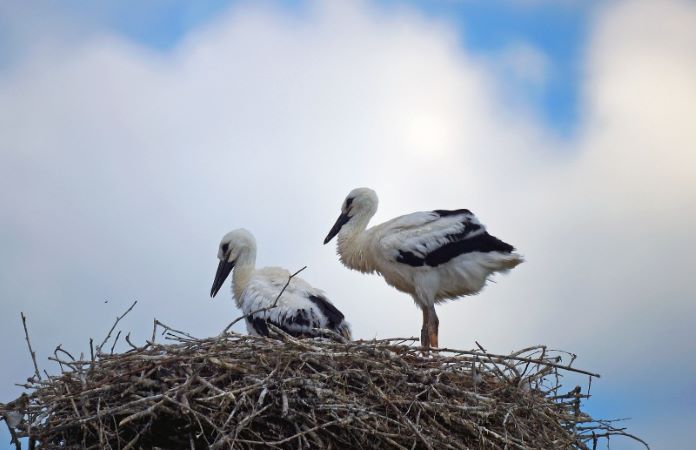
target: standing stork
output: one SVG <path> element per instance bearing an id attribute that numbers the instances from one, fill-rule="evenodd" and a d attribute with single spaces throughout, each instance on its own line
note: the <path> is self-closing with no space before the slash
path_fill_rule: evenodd
<path id="1" fill-rule="evenodd" d="M 421 332 L 421 344 L 427 347 L 438 347 L 438 321 L 434 305 L 460 296 L 476 294 L 483 288 L 489 276 L 496 272 L 505 272 L 523 262 L 522 256 L 516 253 L 514 247 L 489 234 L 473 213 L 465 209 L 418 212 L 398 217 L 376 226 L 366 229 L 378 206 L 378 197 L 371 188 L 357 188 L 350 192 L 343 203 L 340 216 L 324 240 L 324 245 L 337 235 L 337 251 L 343 264 L 352 269 L 365 273 L 379 272 L 388 284 L 403 292 L 410 294 L 423 313 L 423 324 Z"/>
<path id="2" fill-rule="evenodd" d="M 351 338 L 350 328 L 343 315 L 328 299 L 323 291 L 315 288 L 305 281 L 290 274 L 286 269 L 275 267 L 255 268 L 257 246 L 254 236 L 246 229 L 238 229 L 225 234 L 220 243 L 218 253 L 219 263 L 210 294 L 211 298 L 215 296 L 232 270 L 232 291 L 234 300 L 246 317 L 247 331 L 253 335 L 269 336 L 269 330 L 267 324 L 271 324 L 294 336 L 301 337 L 313 337 L 317 335 L 317 328 L 329 329 L 341 335 L 347 339 Z"/>

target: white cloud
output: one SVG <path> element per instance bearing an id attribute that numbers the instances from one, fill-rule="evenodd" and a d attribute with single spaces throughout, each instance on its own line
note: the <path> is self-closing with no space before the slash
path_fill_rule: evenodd
<path id="1" fill-rule="evenodd" d="M 542 86 L 547 82 L 551 68 L 551 64 L 548 58 L 542 51 L 528 43 L 522 42 L 517 42 L 505 48 L 499 58 L 501 70 L 514 79 L 526 84 L 530 87 L 538 87 Z"/>
<path id="2" fill-rule="evenodd" d="M 84 349 L 88 337 L 101 335 L 133 298 L 142 301 L 124 326 L 144 340 L 153 316 L 199 335 L 217 333 L 236 313 L 228 299 L 207 300 L 219 237 L 233 227 L 248 227 L 259 241 L 259 264 L 298 268 L 306 264 L 305 278 L 328 292 L 351 319 L 357 337 L 418 334 L 420 315 L 407 297 L 390 289 L 380 279 L 350 272 L 340 266 L 331 248 L 320 245 L 346 193 L 355 186 L 372 185 L 383 199 L 376 221 L 419 209 L 467 207 L 475 211 L 493 232 L 519 247 L 529 261 L 476 297 L 441 307 L 441 341 L 449 346 L 470 347 L 475 339 L 500 352 L 541 342 L 579 352 L 582 364 L 611 376 L 601 383 L 621 383 L 645 365 L 645 352 L 665 358 L 693 352 L 688 340 L 694 321 L 694 244 L 690 236 L 696 224 L 694 167 L 696 86 L 694 53 L 696 13 L 691 2 L 618 2 L 598 13 L 586 59 L 581 131 L 573 141 L 563 143 L 498 91 L 495 69 L 459 49 L 453 30 L 409 12 L 386 18 L 363 3 L 312 4 L 307 14 L 296 18 L 265 6 L 244 6 L 195 33 L 172 53 L 161 56 L 107 35 L 46 47 L 37 44 L 23 63 L 0 75 L 0 192 L 3 256 L 0 260 L 3 314 L 0 318 L 1 354 L 19 363 L 3 373 L 3 397 L 10 395 L 5 386 L 32 372 L 24 352 L 18 311 L 27 311 L 35 343 L 44 358 L 57 343 Z M 546 75 L 545 60 L 527 48 L 519 74 L 540 83 Z"/>

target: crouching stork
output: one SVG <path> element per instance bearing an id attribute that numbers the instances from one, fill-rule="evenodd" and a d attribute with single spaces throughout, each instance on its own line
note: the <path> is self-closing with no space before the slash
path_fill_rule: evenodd
<path id="1" fill-rule="evenodd" d="M 317 329 L 326 329 L 334 331 L 347 339 L 351 338 L 350 328 L 343 315 L 328 299 L 323 291 L 315 288 L 300 278 L 293 276 L 285 269 L 276 267 L 255 268 L 257 246 L 254 236 L 246 229 L 238 229 L 225 234 L 220 243 L 218 253 L 219 263 L 210 294 L 211 298 L 215 296 L 232 271 L 232 291 L 234 300 L 245 316 L 248 333 L 254 335 L 269 336 L 269 323 L 289 334 L 298 337 L 313 337 L 318 335 Z"/>

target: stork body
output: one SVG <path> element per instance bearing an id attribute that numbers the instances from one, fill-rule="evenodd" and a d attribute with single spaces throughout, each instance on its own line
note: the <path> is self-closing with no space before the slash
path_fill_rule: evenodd
<path id="1" fill-rule="evenodd" d="M 340 334 L 347 339 L 351 339 L 350 328 L 341 312 L 329 301 L 324 292 L 313 287 L 301 278 L 292 275 L 286 269 L 275 267 L 255 268 L 256 252 L 256 242 L 252 234 L 242 228 L 226 234 L 221 241 L 218 253 L 219 264 L 211 292 L 211 297 L 215 296 L 232 270 L 232 291 L 235 302 L 246 317 L 247 331 L 253 335 L 269 336 L 269 323 L 294 336 L 301 337 L 312 337 L 318 334 L 315 329 L 328 329 Z"/>
<path id="2" fill-rule="evenodd" d="M 438 321 L 434 306 L 438 303 L 479 292 L 493 273 L 507 271 L 521 263 L 523 259 L 512 246 L 489 234 L 473 213 L 466 209 L 452 210 L 438 210 L 408 214 L 367 229 L 369 221 L 377 210 L 378 200 L 375 192 L 367 188 L 359 188 L 352 191 L 343 203 L 341 214 L 325 240 L 325 245 L 337 234 L 337 251 L 343 264 L 352 269 L 365 273 L 379 272 L 388 284 L 403 292 L 410 294 L 423 312 L 423 326 L 421 332 L 421 341 L 424 346 L 438 347 Z"/>

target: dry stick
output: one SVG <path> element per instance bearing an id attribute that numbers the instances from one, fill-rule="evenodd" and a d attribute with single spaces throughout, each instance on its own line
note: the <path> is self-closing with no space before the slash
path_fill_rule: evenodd
<path id="1" fill-rule="evenodd" d="M 71 353 L 70 353 L 66 350 L 62 348 L 62 344 L 59 344 L 54 351 L 54 355 L 55 353 L 57 358 L 57 352 L 59 352 L 59 351 L 70 357 L 72 361 L 75 361 L 75 359 L 72 355 Z"/>
<path id="2" fill-rule="evenodd" d="M 157 319 L 153 319 L 153 327 L 152 336 L 150 342 L 152 344 L 156 343 L 155 342 L 156 336 L 156 331 L 158 322 Z"/>
<path id="3" fill-rule="evenodd" d="M 356 418 L 353 416 L 348 416 L 340 419 L 336 419 L 332 421 L 317 425 L 311 428 L 280 440 L 269 442 L 256 441 L 248 440 L 237 439 L 238 442 L 259 445 L 280 445 L 295 439 L 299 437 L 324 428 L 335 425 L 343 425 L 347 423 L 352 422 Z"/>
<path id="4" fill-rule="evenodd" d="M 121 334 L 121 330 L 119 330 L 115 338 L 110 350 L 110 354 L 113 355 L 113 352 L 116 345 Z"/>
<path id="5" fill-rule="evenodd" d="M 30 353 L 33 363 L 35 370 L 35 374 L 38 380 L 41 380 L 40 372 L 36 360 L 36 354 L 32 348 L 27 328 L 26 322 L 26 318 L 23 312 L 21 312 L 21 316 L 26 339 Z"/>
<path id="6" fill-rule="evenodd" d="M 294 277 L 307 268 L 307 266 L 303 266 L 303 267 L 294 273 L 290 275 L 287 281 L 278 295 L 275 300 L 272 306 L 259 309 L 260 310 L 253 311 L 245 315 L 239 317 L 233 321 L 224 329 L 220 335 L 225 335 L 231 327 L 241 320 L 249 317 L 253 315 L 258 313 L 267 311 L 276 307 L 278 301 L 288 286 L 292 279 Z"/>
<path id="7" fill-rule="evenodd" d="M 155 326 L 160 326 L 164 328 L 164 331 L 161 333 L 164 335 L 166 331 L 170 331 L 187 337 L 194 340 L 198 340 L 195 337 L 187 333 L 173 328 L 156 319 L 155 320 Z"/>
<path id="8" fill-rule="evenodd" d="M 476 341 L 475 342 L 478 347 L 488 359 L 492 364 L 494 369 L 498 372 L 503 379 L 508 380 L 504 373 L 501 370 L 498 366 L 500 365 L 496 363 L 491 359 L 491 358 L 487 351 Z"/>
<path id="9" fill-rule="evenodd" d="M 126 341 L 132 348 L 133 349 L 137 350 L 140 347 L 138 347 L 131 342 L 130 337 L 130 332 L 126 335 L 125 339 Z"/>
<path id="10" fill-rule="evenodd" d="M 378 394 L 394 411 L 398 415 L 405 421 L 409 428 L 417 435 L 428 450 L 433 450 L 433 448 L 429 441 L 425 438 L 422 434 L 409 418 L 400 411 L 389 399 L 374 383 L 370 383 L 370 387 L 372 387 Z"/>
<path id="11" fill-rule="evenodd" d="M 111 334 L 116 327 L 119 322 L 132 310 L 137 303 L 137 300 L 133 302 L 133 303 L 122 315 L 117 317 L 116 320 L 113 325 L 109 331 L 107 335 L 99 346 L 97 346 L 97 354 L 101 354 L 101 350 L 111 336 Z"/>
<path id="12" fill-rule="evenodd" d="M 55 348 L 54 353 L 55 357 L 55 361 L 58 362 L 61 372 L 64 372 L 63 362 L 59 359 L 58 354 L 59 351 L 62 352 L 71 358 L 72 361 L 75 361 L 74 357 L 68 352 L 65 350 L 61 349 L 62 344 L 60 344 Z"/>
<path id="13" fill-rule="evenodd" d="M 527 362 L 543 364 L 544 366 L 562 369 L 571 372 L 581 373 L 592 377 L 601 378 L 600 374 L 595 373 L 567 366 L 567 365 L 555 363 L 550 361 L 524 357 L 506 355 L 502 355 L 484 352 L 458 350 L 449 348 L 431 348 L 430 351 L 436 353 L 449 352 L 462 355 L 481 356 L 485 356 L 491 358 L 506 360 L 514 360 L 522 362 Z"/>

